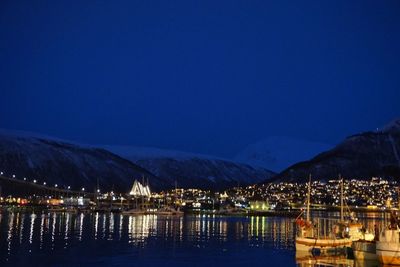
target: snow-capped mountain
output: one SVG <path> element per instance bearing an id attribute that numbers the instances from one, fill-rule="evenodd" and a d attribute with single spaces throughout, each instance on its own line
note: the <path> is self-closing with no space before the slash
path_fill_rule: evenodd
<path id="1" fill-rule="evenodd" d="M 339 174 L 346 178 L 362 179 L 374 177 L 383 177 L 391 179 L 400 179 L 400 118 L 383 127 L 381 131 L 367 132 L 350 136 L 334 148 L 320 154 L 308 161 L 300 162 L 291 166 L 273 178 L 276 181 L 305 181 L 310 173 L 315 179 L 324 180 L 337 178 Z"/>
<path id="2" fill-rule="evenodd" d="M 298 162 L 310 159 L 317 154 L 332 148 L 332 146 L 324 143 L 310 141 L 286 137 L 273 136 L 248 146 L 235 157 L 235 161 L 245 163 L 254 166 L 259 166 L 274 171 L 278 172 Z"/>
<path id="3" fill-rule="evenodd" d="M 398 119 L 396 119 L 385 125 L 380 131 L 388 133 L 393 132 L 400 132 L 400 118 Z M 379 132 L 379 129 L 378 130 Z"/>
<path id="4" fill-rule="evenodd" d="M 244 164 L 238 163 L 212 156 L 151 148 L 118 146 L 103 146 L 108 150 L 130 160 L 134 163 L 148 170 L 158 177 L 169 182 L 173 186 L 176 180 L 179 187 L 190 188 L 207 188 L 220 189 L 240 185 L 247 185 L 260 182 L 273 176 L 275 173 L 260 167 L 254 167 Z"/>
<path id="5" fill-rule="evenodd" d="M 30 133 L 2 130 L 0 132 L 0 170 L 8 176 L 14 175 L 18 178 L 26 177 L 29 180 L 36 180 L 40 183 L 55 184 L 62 186 L 71 186 L 72 189 L 78 190 L 83 186 L 89 191 L 93 192 L 97 186 L 97 179 L 102 190 L 110 190 L 113 188 L 121 192 L 129 191 L 130 188 L 135 178 L 147 177 L 157 186 L 165 186 L 164 182 L 146 170 L 136 165 L 131 162 L 103 149 L 84 146 L 85 145 L 75 144 L 55 138 Z"/>
<path id="6" fill-rule="evenodd" d="M 116 152 L 115 154 L 104 148 L 80 144 L 47 136 L 24 132 L 4 130 L 0 130 L 0 170 L 9 176 L 15 174 L 18 179 L 25 177 L 31 181 L 36 180 L 40 183 L 45 182 L 49 185 L 56 184 L 60 186 L 69 186 L 73 189 L 78 190 L 83 186 L 88 191 L 93 192 L 97 186 L 98 180 L 102 191 L 114 189 L 119 192 L 128 192 L 135 178 L 148 180 L 152 190 L 160 190 L 174 187 L 176 180 L 180 187 L 185 187 L 211 189 L 221 189 L 231 186 L 252 184 L 270 178 L 273 173 L 261 168 L 255 168 L 242 164 L 238 164 L 213 157 L 208 157 L 180 152 L 155 149 L 120 147 L 106 147 Z"/>

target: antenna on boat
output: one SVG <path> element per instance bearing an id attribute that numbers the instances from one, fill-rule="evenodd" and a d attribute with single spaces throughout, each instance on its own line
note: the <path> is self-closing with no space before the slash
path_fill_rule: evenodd
<path id="1" fill-rule="evenodd" d="M 339 173 L 339 179 L 341 183 L 341 193 L 340 197 L 341 205 L 340 215 L 341 221 L 344 221 L 344 200 L 343 193 L 344 195 L 343 190 L 343 183 L 344 185 L 343 179 Z"/>
<path id="2" fill-rule="evenodd" d="M 141 192 L 141 201 L 142 203 L 141 204 L 143 209 L 144 205 L 144 192 Z M 145 179 L 144 174 L 142 174 L 142 190 L 144 187 L 144 183 Z"/>
<path id="3" fill-rule="evenodd" d="M 310 220 L 310 203 L 311 187 L 311 173 L 309 176 L 308 188 L 307 199 L 307 206 L 306 221 L 309 222 Z"/>

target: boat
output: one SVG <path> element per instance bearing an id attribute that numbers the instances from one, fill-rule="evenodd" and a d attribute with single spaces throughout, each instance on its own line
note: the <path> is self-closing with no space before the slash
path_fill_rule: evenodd
<path id="1" fill-rule="evenodd" d="M 340 251 L 344 250 L 348 247 L 350 247 L 353 241 L 350 239 L 336 239 L 328 237 L 322 237 L 317 238 L 309 237 L 300 237 L 296 238 L 296 250 L 299 251 L 310 251 L 314 250 L 329 251 L 333 252 L 334 251 Z"/>
<path id="2" fill-rule="evenodd" d="M 146 212 L 148 211 L 141 209 L 131 209 L 129 210 L 124 211 L 123 210 L 122 215 L 145 215 L 147 214 Z"/>
<path id="3" fill-rule="evenodd" d="M 123 215 L 151 215 L 170 216 L 180 216 L 184 215 L 184 212 L 178 209 L 176 209 L 172 207 L 162 207 L 164 208 L 156 209 L 133 209 L 125 211 L 122 212 Z"/>
<path id="4" fill-rule="evenodd" d="M 391 265 L 400 265 L 400 231 L 399 227 L 400 225 L 399 220 L 397 214 L 393 211 L 391 211 L 390 222 L 388 227 L 382 231 L 379 236 L 379 240 L 376 241 L 376 253 L 379 261 L 384 264 Z"/>
<path id="5" fill-rule="evenodd" d="M 310 220 L 310 206 L 311 184 L 311 177 L 310 175 L 308 186 L 306 216 L 305 220 L 301 219 L 301 213 L 295 221 L 299 228 L 295 241 L 296 251 L 314 251 L 312 250 L 329 251 L 331 252 L 345 250 L 351 247 L 353 241 L 362 239 L 365 240 L 374 240 L 374 235 L 367 232 L 361 224 L 352 216 L 351 216 L 349 221 L 344 221 L 343 180 L 341 180 L 341 204 L 340 221 L 335 224 L 333 230 L 328 235 L 322 236 L 319 235 L 319 230 L 315 224 Z"/>
<path id="6" fill-rule="evenodd" d="M 174 207 L 168 207 L 168 206 L 160 209 L 154 210 L 152 214 L 158 215 L 171 216 L 180 216 L 184 215 L 184 212 L 178 209 L 172 208 Z"/>
<path id="7" fill-rule="evenodd" d="M 353 253 L 355 259 L 359 260 L 372 261 L 377 261 L 378 257 L 376 253 L 376 241 L 374 240 L 370 241 L 366 240 L 356 240 L 358 241 L 353 241 L 352 245 L 352 249 Z"/>
<path id="8" fill-rule="evenodd" d="M 352 245 L 352 249 L 354 257 L 356 260 L 369 261 L 377 261 L 378 257 L 376 253 L 376 241 L 378 240 L 379 236 L 379 231 L 377 225 L 375 225 L 374 234 L 374 239 L 372 240 L 368 240 L 362 239 L 354 241 L 353 241 Z"/>

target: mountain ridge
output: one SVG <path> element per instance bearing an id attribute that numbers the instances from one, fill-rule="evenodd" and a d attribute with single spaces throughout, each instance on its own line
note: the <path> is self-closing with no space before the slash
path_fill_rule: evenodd
<path id="1" fill-rule="evenodd" d="M 297 163 L 289 167 L 272 178 L 273 181 L 306 181 L 309 174 L 317 179 L 324 180 L 335 178 L 340 174 L 345 177 L 350 179 L 362 179 L 374 177 L 382 177 L 396 180 L 400 180 L 400 126 L 400 119 L 396 119 L 380 130 L 374 131 L 369 131 L 349 136 L 332 149 L 328 150 L 317 155 L 310 160 Z"/>
<path id="2" fill-rule="evenodd" d="M 254 184 L 269 178 L 275 174 L 271 171 L 260 167 L 254 167 L 243 163 L 239 163 L 229 160 L 217 157 L 198 154 L 175 151 L 156 149 L 157 153 L 153 153 L 155 148 L 141 148 L 124 146 L 122 150 L 120 146 L 104 146 L 104 147 L 117 154 L 130 160 L 136 164 L 150 171 L 156 175 L 173 183 L 177 181 L 179 186 L 187 187 L 191 187 L 190 182 L 195 181 L 200 187 L 204 187 L 204 181 L 210 183 L 226 185 L 222 187 L 233 187 L 241 184 L 243 185 Z"/>
<path id="3" fill-rule="evenodd" d="M 155 162 L 149 163 L 148 159 L 143 159 L 142 166 L 123 156 L 111 152 L 104 148 L 91 145 L 86 145 L 38 134 L 29 133 L 21 131 L 9 131 L 0 129 L 0 170 L 8 174 L 14 174 L 18 177 L 25 177 L 49 184 L 68 185 L 80 190 L 76 187 L 84 187 L 92 192 L 96 187 L 98 178 L 103 190 L 115 190 L 121 192 L 128 192 L 135 178 L 140 179 L 144 176 L 149 179 L 151 189 L 157 191 L 175 187 L 175 180 L 181 180 L 180 186 L 215 190 L 235 186 L 239 183 L 246 184 L 253 184 L 270 177 L 273 173 L 261 169 L 257 170 L 245 165 L 221 160 L 216 157 L 211 160 L 198 158 L 189 161 L 185 160 L 177 165 L 178 159 L 170 158 L 166 161 L 160 156 L 156 162 L 162 162 L 163 168 L 155 174 L 156 169 L 150 167 L 154 166 Z M 161 170 L 167 169 L 170 174 L 173 168 L 172 175 L 176 175 L 177 179 L 162 174 Z M 185 176 L 202 168 L 209 172 L 197 171 L 197 175 L 191 176 L 185 180 Z M 235 172 L 230 172 L 230 169 L 235 169 Z M 248 180 L 241 179 L 244 177 L 248 178 Z M 186 155 L 183 151 L 180 155 Z"/>

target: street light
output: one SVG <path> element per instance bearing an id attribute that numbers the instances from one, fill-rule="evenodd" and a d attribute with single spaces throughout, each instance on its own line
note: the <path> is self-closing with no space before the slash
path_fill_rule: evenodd
<path id="1" fill-rule="evenodd" d="M 33 180 L 34 183 L 38 183 L 37 182 L 36 178 L 35 180 Z"/>
<path id="2" fill-rule="evenodd" d="M 16 177 L 14 173 L 12 176 L 12 178 L 15 178 Z"/>
<path id="3" fill-rule="evenodd" d="M 26 181 L 27 179 L 28 178 L 24 177 L 23 180 Z"/>
<path id="4" fill-rule="evenodd" d="M 5 173 L 1 172 L 0 171 L 0 175 L 3 175 Z"/>
<path id="5" fill-rule="evenodd" d="M 58 186 L 56 183 L 55 185 L 56 189 Z"/>
<path id="6" fill-rule="evenodd" d="M 71 187 L 69 186 L 67 188 L 69 191 Z"/>
<path id="7" fill-rule="evenodd" d="M 46 185 L 46 182 L 44 182 L 43 185 Z"/>
<path id="8" fill-rule="evenodd" d="M 82 188 L 82 191 L 85 191 L 85 188 Z"/>

